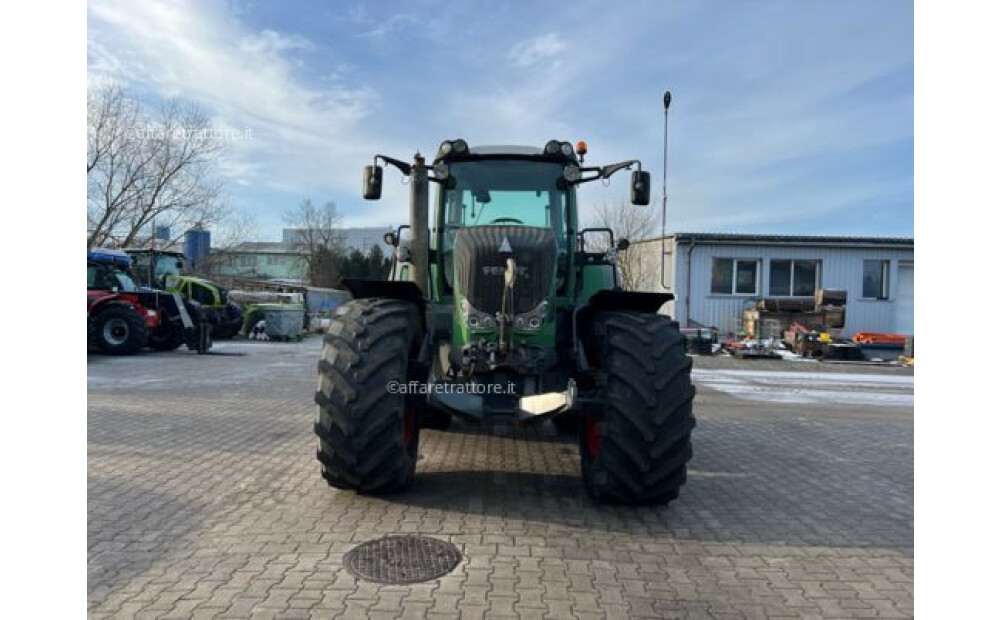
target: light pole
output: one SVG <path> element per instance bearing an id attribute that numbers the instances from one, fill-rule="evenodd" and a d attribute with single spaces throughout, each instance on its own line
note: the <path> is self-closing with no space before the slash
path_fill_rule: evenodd
<path id="1" fill-rule="evenodd" d="M 668 132 L 668 112 L 672 97 L 671 93 L 668 89 L 663 95 L 664 115 L 663 167 L 662 188 L 661 231 L 661 263 L 660 267 L 661 275 L 661 287 L 667 290 L 666 277 L 666 266 L 665 262 L 666 250 L 666 244 L 665 240 L 666 232 L 666 219 L 667 197 L 667 154 Z"/>

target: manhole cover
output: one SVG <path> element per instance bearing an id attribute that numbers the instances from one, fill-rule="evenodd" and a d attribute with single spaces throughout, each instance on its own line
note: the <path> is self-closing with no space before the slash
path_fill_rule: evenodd
<path id="1" fill-rule="evenodd" d="M 442 576 L 454 569 L 461 559 L 461 554 L 455 545 L 429 537 L 408 535 L 406 536 L 391 536 L 363 543 L 347 553 L 345 557 L 345 563 L 349 571 L 359 578 L 380 583 L 393 584 L 402 584 L 426 581 Z"/>

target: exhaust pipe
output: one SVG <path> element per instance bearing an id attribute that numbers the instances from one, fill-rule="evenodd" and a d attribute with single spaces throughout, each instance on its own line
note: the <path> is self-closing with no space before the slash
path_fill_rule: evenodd
<path id="1" fill-rule="evenodd" d="M 428 224 L 429 202 L 429 192 L 428 169 L 425 165 L 425 158 L 418 153 L 414 157 L 413 163 L 410 173 L 410 203 L 409 222 L 410 226 L 411 278 L 421 291 L 424 297 L 428 297 L 429 269 L 429 228 Z"/>

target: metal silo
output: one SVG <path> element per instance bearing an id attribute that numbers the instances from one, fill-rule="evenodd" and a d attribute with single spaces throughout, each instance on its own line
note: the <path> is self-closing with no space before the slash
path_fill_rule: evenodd
<path id="1" fill-rule="evenodd" d="M 197 229 L 193 229 L 188 231 L 185 235 L 185 258 L 192 269 L 197 269 L 204 258 L 208 256 L 210 249 L 210 231 Z"/>

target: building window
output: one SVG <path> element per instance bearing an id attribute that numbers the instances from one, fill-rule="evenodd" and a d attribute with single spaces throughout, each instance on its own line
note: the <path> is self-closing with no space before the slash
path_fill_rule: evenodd
<path id="1" fill-rule="evenodd" d="M 819 286 L 821 261 L 817 260 L 770 260 L 769 295 L 774 296 L 813 296 Z"/>
<path id="2" fill-rule="evenodd" d="M 717 295 L 756 295 L 758 291 L 757 283 L 758 279 L 759 262 L 755 259 L 713 259 L 711 285 L 711 293 Z"/>
<path id="3" fill-rule="evenodd" d="M 889 282 L 890 260 L 865 260 L 863 266 L 863 286 L 862 297 L 869 299 L 878 299 L 885 300 L 889 299 Z"/>

